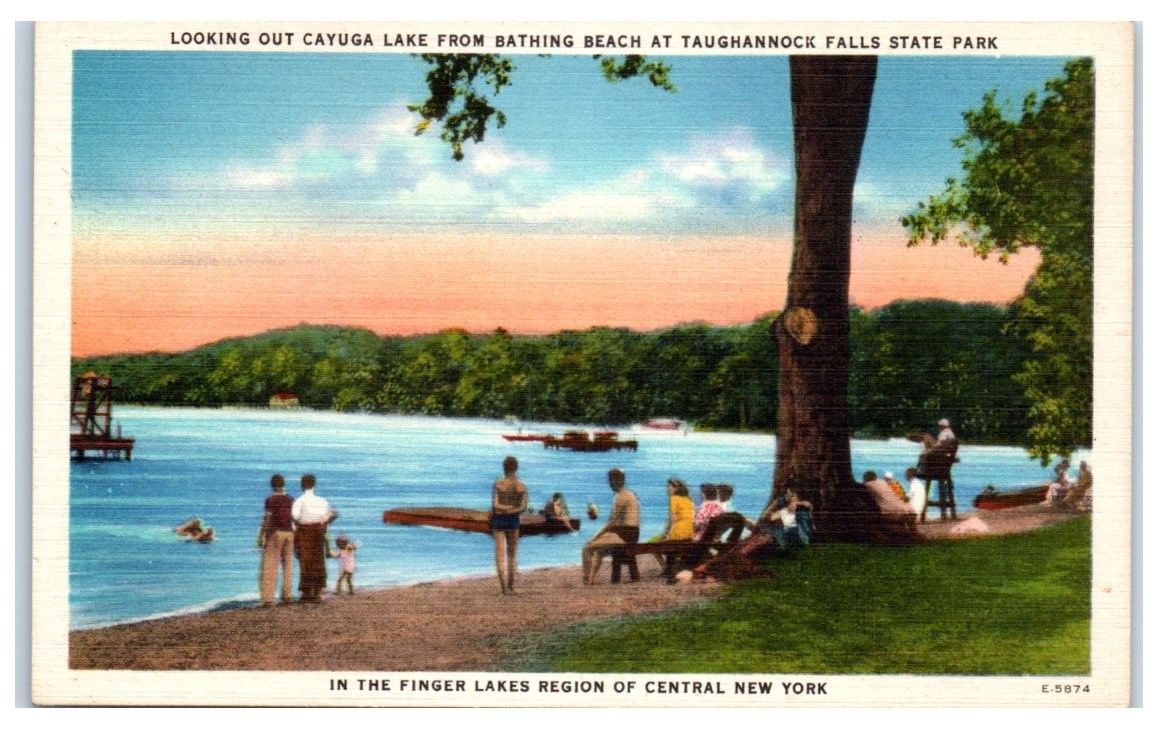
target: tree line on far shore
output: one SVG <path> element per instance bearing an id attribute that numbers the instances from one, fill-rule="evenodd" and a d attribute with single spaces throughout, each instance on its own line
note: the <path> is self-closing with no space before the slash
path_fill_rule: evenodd
<path id="1" fill-rule="evenodd" d="M 657 416 L 676 417 L 710 429 L 774 430 L 777 410 L 777 344 L 769 329 L 775 314 L 768 314 L 747 325 L 721 326 L 694 323 L 648 332 L 603 327 L 538 336 L 515 336 L 502 329 L 484 335 L 453 329 L 430 335 L 382 337 L 365 329 L 306 325 L 218 342 L 178 354 L 149 353 L 73 359 L 73 376 L 92 369 L 113 377 L 120 402 L 173 406 L 267 405 L 274 392 L 291 392 L 308 408 L 385 413 L 498 418 L 621 425 Z M 898 302 L 875 310 L 851 309 L 852 354 L 848 404 L 854 434 L 859 437 L 897 437 L 916 430 L 929 430 L 940 417 L 950 417 L 959 436 L 968 442 L 1029 445 L 1029 401 L 1014 375 L 1023 369 L 1030 346 L 1018 332 L 1014 308 L 922 299 Z M 1073 402 L 1075 419 L 1089 421 L 1090 402 Z M 1089 445 L 1088 431 L 1073 446 Z"/>

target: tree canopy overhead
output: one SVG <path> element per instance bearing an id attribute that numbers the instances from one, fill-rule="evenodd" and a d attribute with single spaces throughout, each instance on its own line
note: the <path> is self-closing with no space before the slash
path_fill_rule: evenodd
<path id="1" fill-rule="evenodd" d="M 416 127 L 416 134 L 424 134 L 434 122 L 441 122 L 440 138 L 451 146 L 453 158 L 460 161 L 464 158 L 463 144 L 468 141 L 483 142 L 488 125 L 492 122 L 497 129 L 506 125 L 506 114 L 492 105 L 488 93 L 496 95 L 512 83 L 513 61 L 508 57 L 495 54 L 420 54 L 421 58 L 432 67 L 425 77 L 430 96 L 424 102 L 407 106 L 409 110 L 422 116 Z M 597 56 L 603 76 L 612 83 L 644 75 L 654 86 L 669 91 L 676 91 L 669 77 L 670 69 L 665 63 L 649 59 L 641 55 L 628 55 L 621 59 Z"/>
<path id="2" fill-rule="evenodd" d="M 949 178 L 943 191 L 918 204 L 916 211 L 900 220 L 909 231 L 910 245 L 952 239 L 983 257 L 996 253 L 1003 261 L 1027 245 L 1041 252 L 1041 264 L 1014 305 L 1011 329 L 1025 339 L 1030 354 L 1015 377 L 1030 403 L 1030 452 L 1044 461 L 1054 454 L 1068 455 L 1074 447 L 1091 443 L 1092 419 L 1094 69 L 1091 59 L 1078 59 L 1065 64 L 1064 75 L 1047 82 L 1044 94 L 1031 93 L 1023 100 L 1020 115 L 1009 119 L 994 90 L 984 96 L 980 108 L 964 112 L 966 131 L 952 142 L 962 151 L 963 179 Z"/>

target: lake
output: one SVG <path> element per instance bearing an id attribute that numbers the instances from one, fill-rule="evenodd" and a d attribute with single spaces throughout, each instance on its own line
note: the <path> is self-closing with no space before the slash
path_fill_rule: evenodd
<path id="1" fill-rule="evenodd" d="M 412 505 L 442 505 L 486 509 L 504 455 L 516 455 L 536 509 L 556 491 L 564 492 L 573 513 L 580 515 L 590 500 L 600 506 L 600 522 L 586 521 L 578 535 L 526 538 L 520 546 L 520 568 L 578 563 L 580 547 L 608 515 L 611 499 L 605 473 L 614 466 L 624 469 L 643 509 L 643 538 L 659 533 L 666 520 L 666 478 L 677 475 L 693 486 L 703 482 L 728 482 L 737 486 L 733 503 L 738 510 L 754 516 L 765 504 L 773 472 L 774 437 L 768 435 L 642 431 L 622 434 L 640 440 L 638 452 L 580 453 L 544 449 L 540 443 L 507 443 L 500 436 L 513 428 L 502 421 L 293 411 L 120 407 L 115 414 L 126 436 L 137 439 L 132 461 L 85 461 L 71 464 L 70 515 L 70 627 L 81 628 L 256 602 L 259 553 L 255 544 L 271 473 L 285 474 L 290 495 L 297 495 L 300 474 L 315 473 L 318 490 L 342 516 L 331 528 L 331 535 L 345 534 L 358 545 L 356 589 L 493 572 L 492 541 L 485 535 L 383 524 L 384 509 Z M 989 483 L 1006 486 L 1046 482 L 1050 473 L 1019 448 L 965 445 L 954 473 L 960 511 L 967 511 L 974 495 Z M 919 445 L 900 440 L 852 442 L 854 472 L 891 470 L 899 476 L 916 460 Z M 214 528 L 217 539 L 206 545 L 177 538 L 173 528 L 195 515 Z M 562 432 L 568 425 L 524 423 L 524 430 Z M 336 560 L 329 561 L 330 588 L 336 576 Z"/>

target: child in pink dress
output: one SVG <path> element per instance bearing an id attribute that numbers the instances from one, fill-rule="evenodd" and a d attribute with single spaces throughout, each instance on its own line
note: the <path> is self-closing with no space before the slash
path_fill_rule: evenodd
<path id="1" fill-rule="evenodd" d="M 341 594 L 341 589 L 344 581 L 350 595 L 354 594 L 352 581 L 356 563 L 355 557 L 356 547 L 354 543 L 340 536 L 336 541 L 339 548 L 336 552 L 331 552 L 331 557 L 338 557 L 340 572 L 335 589 L 333 594 Z"/>

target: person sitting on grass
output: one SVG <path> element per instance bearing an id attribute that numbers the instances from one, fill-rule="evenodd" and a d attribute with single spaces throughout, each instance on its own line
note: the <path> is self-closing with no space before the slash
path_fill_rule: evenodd
<path id="1" fill-rule="evenodd" d="M 899 481 L 895 478 L 892 472 L 886 471 L 884 475 L 884 480 L 897 496 L 906 502 L 909 502 L 910 498 Z"/>
<path id="2" fill-rule="evenodd" d="M 1077 511 L 1089 511 L 1092 505 L 1092 472 L 1087 462 L 1081 460 L 1077 482 L 1069 491 L 1064 498 L 1063 505 Z"/>
<path id="3" fill-rule="evenodd" d="M 918 477 L 916 468 L 909 467 L 905 473 L 905 477 L 909 484 L 908 502 L 912 510 L 917 517 L 921 518 L 925 510 L 926 498 L 926 489 L 925 482 Z"/>
<path id="4" fill-rule="evenodd" d="M 898 523 L 907 529 L 911 531 L 916 529 L 916 515 L 909 504 L 895 493 L 884 480 L 878 478 L 875 472 L 870 470 L 864 473 L 864 486 L 874 500 L 884 520 Z"/>
<path id="5" fill-rule="evenodd" d="M 1050 504 L 1063 504 L 1069 493 L 1075 484 L 1069 474 L 1070 462 L 1068 459 L 1063 459 L 1055 466 L 1053 479 L 1048 488 L 1045 499 L 1045 503 Z"/>
<path id="6" fill-rule="evenodd" d="M 775 498 L 756 520 L 747 522 L 749 528 L 755 533 L 762 533 L 772 538 L 782 551 L 795 546 L 806 546 L 810 544 L 813 532 L 813 526 L 811 512 L 812 506 L 810 502 L 799 499 L 795 491 L 789 488 L 780 496 Z"/>

